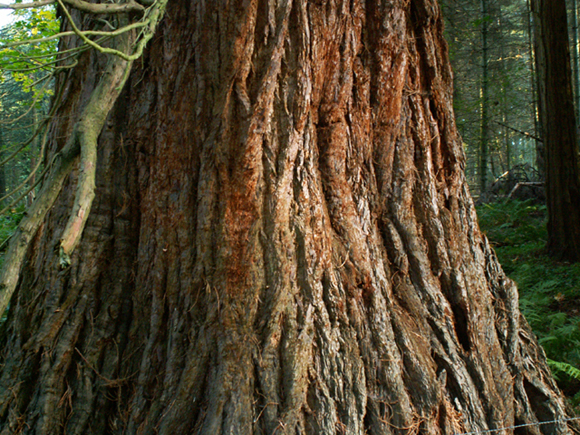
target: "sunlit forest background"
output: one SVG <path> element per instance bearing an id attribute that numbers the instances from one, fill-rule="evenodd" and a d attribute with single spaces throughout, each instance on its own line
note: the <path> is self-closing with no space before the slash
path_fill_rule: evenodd
<path id="1" fill-rule="evenodd" d="M 536 152 L 538 133 L 537 103 L 532 36 L 532 25 L 528 0 L 484 0 L 477 2 L 462 0 L 441 0 L 446 26 L 446 33 L 454 74 L 454 101 L 458 126 L 463 138 L 467 159 L 466 173 L 473 193 L 479 195 L 489 190 L 495 181 L 511 170 L 520 169 L 511 177 L 520 177 L 524 180 L 535 181 L 539 180 Z M 573 52 L 574 77 L 578 82 L 578 49 Z M 575 5 L 571 5 L 569 22 L 573 24 L 576 18 Z M 577 38 L 576 26 L 572 25 L 569 33 Z"/>
<path id="2" fill-rule="evenodd" d="M 551 367 L 562 388 L 575 407 L 580 407 L 580 264 L 558 263 L 543 254 L 546 237 L 546 211 L 542 180 L 541 135 L 538 124 L 537 93 L 529 0 L 441 0 L 451 61 L 454 72 L 454 102 L 457 124 L 463 140 L 466 157 L 466 175 L 478 209 L 481 226 L 491 240 L 506 272 L 519 284 L 521 309 L 536 333 L 549 358 Z M 50 37 L 58 31 L 58 21 L 52 8 L 13 13 L 11 22 L 0 30 L 0 253 L 5 250 L 11 234 L 35 196 L 44 171 L 51 165 L 46 159 L 48 145 L 45 140 L 52 99 L 54 95 L 52 74 L 56 66 L 57 40 Z M 568 19 L 572 71 L 577 117 L 580 105 L 580 82 L 578 16 L 578 0 L 568 0 Z M 31 40 L 34 44 L 20 44 Z"/>

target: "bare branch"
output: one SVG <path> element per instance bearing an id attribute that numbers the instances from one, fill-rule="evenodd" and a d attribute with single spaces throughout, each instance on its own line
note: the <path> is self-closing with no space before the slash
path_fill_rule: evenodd
<path id="1" fill-rule="evenodd" d="M 83 0 L 64 0 L 65 3 L 78 10 L 95 14 L 116 14 L 128 12 L 144 11 L 145 7 L 131 0 L 129 2 L 120 4 L 114 4 L 90 3 Z"/>
<path id="2" fill-rule="evenodd" d="M 68 10 L 64 4 L 62 0 L 57 0 L 58 4 L 62 7 L 63 12 L 67 18 L 69 22 L 73 28 L 74 33 L 82 39 L 86 44 L 91 46 L 96 49 L 101 53 L 112 54 L 118 56 L 127 61 L 132 60 L 127 54 L 115 49 L 104 47 L 93 41 L 88 38 L 85 33 L 78 28 Z"/>
<path id="3" fill-rule="evenodd" d="M 115 49 L 104 47 L 91 40 L 87 37 L 86 32 L 81 31 L 76 25 L 69 12 L 65 6 L 62 0 L 57 0 L 58 4 L 62 7 L 64 13 L 73 28 L 73 31 L 86 43 L 102 53 L 115 55 L 127 61 L 132 61 L 137 59 L 141 56 L 148 41 L 152 38 L 158 23 L 162 17 L 168 0 L 157 0 L 154 7 L 147 9 L 148 16 L 139 23 L 135 23 L 140 25 L 134 27 L 143 27 L 142 35 L 136 44 L 132 54 L 127 54 L 121 51 Z M 134 25 L 129 25 L 129 27 Z"/>
<path id="4" fill-rule="evenodd" d="M 44 63 L 41 65 L 20 69 L 5 68 L 3 71 L 13 73 L 30 73 L 35 71 L 48 69 L 51 65 L 56 65 L 66 60 L 77 57 L 78 52 L 85 51 L 81 48 L 88 46 L 84 45 L 77 49 L 77 52 L 65 58 L 53 60 L 54 61 Z M 64 69 L 69 69 L 75 66 L 77 62 L 76 58 L 75 61 L 68 65 L 64 65 L 56 66 L 52 68 L 51 72 Z M 28 62 L 32 63 L 33 58 L 29 58 Z M 0 121 L 0 124 L 5 123 L 5 122 Z M 30 85 L 33 86 L 36 82 Z"/>
<path id="5" fill-rule="evenodd" d="M 535 140 L 543 143 L 542 139 L 530 133 L 517 129 L 506 124 L 498 121 L 494 120 L 495 123 L 508 129 Z"/>
<path id="6" fill-rule="evenodd" d="M 7 120 L 8 121 L 0 121 L 0 125 L 6 125 L 15 123 L 19 121 L 28 115 L 34 108 L 37 102 L 41 99 L 41 95 L 39 94 L 40 95 L 36 95 L 31 104 L 29 108 L 21 115 L 16 118 Z M 48 84 L 49 83 L 45 83 L 41 90 L 41 92 L 45 90 Z M 7 160 L 3 160 L 5 161 L 0 162 L 0 166 L 1 166 L 7 162 Z M 27 144 L 30 143 L 29 141 Z"/>
<path id="7" fill-rule="evenodd" d="M 36 8 L 56 3 L 56 0 L 39 0 L 41 1 L 37 1 L 29 3 L 23 3 L 7 5 L 3 4 L 0 4 L 0 9 L 22 10 L 23 9 Z"/>
<path id="8" fill-rule="evenodd" d="M 87 36 L 105 36 L 112 37 L 117 36 L 134 29 L 144 27 L 149 23 L 146 22 L 137 22 L 112 31 L 72 31 L 61 32 L 47 37 L 21 41 L 17 41 L 12 43 L 0 45 L 0 49 L 12 48 L 20 46 L 47 42 L 56 39 L 67 36 L 78 35 L 79 32 Z"/>
<path id="9" fill-rule="evenodd" d="M 98 3 L 94 4 L 81 0 L 64 0 L 67 4 L 76 9 L 94 14 L 116 14 L 128 12 L 144 11 L 145 7 L 140 4 L 133 1 L 121 4 L 104 4 Z M 41 0 L 28 3 L 12 4 L 10 5 L 0 4 L 0 9 L 20 10 L 25 9 L 36 8 L 56 3 L 56 0 Z"/>
<path id="10" fill-rule="evenodd" d="M 76 157 L 80 153 L 77 140 L 69 140 L 61 152 L 53 157 L 54 165 L 46 167 L 53 169 L 42 189 L 37 201 L 35 201 L 11 238 L 10 246 L 5 256 L 5 261 L 0 276 L 0 312 L 5 311 L 16 286 L 19 276 L 23 258 L 30 243 L 61 190 L 63 184 L 72 167 Z M 63 93 L 61 89 L 55 101 L 60 101 Z M 57 106 L 56 103 L 51 112 L 51 116 Z"/>

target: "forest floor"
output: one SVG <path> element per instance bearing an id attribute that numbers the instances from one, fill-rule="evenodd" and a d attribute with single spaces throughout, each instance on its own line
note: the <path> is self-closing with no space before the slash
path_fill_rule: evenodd
<path id="1" fill-rule="evenodd" d="M 560 387 L 570 400 L 576 411 L 580 413 L 580 264 L 572 264 L 555 261 L 545 254 L 544 249 L 547 238 L 546 222 L 547 218 L 546 206 L 531 201 L 501 200 L 493 203 L 482 204 L 477 207 L 481 229 L 486 233 L 506 273 L 517 283 L 520 296 L 520 308 L 538 338 L 546 353 L 550 367 Z"/>

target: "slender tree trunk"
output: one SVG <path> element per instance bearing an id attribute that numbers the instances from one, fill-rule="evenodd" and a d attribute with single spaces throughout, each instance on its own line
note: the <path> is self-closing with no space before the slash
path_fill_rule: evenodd
<path id="1" fill-rule="evenodd" d="M 481 234 L 463 173 L 464 156 L 453 118 L 451 99 L 452 83 L 439 9 L 436 1 L 174 1 L 170 3 L 164 20 L 143 61 L 135 64 L 129 81 L 99 138 L 96 195 L 82 238 L 66 270 L 59 270 L 57 247 L 73 200 L 74 173 L 34 240 L 0 334 L 0 434 L 410 434 L 453 434 L 527 424 L 522 433 L 579 434 L 580 427 L 568 421 L 564 400 L 551 377 L 543 353 L 518 310 L 516 285 L 504 275 L 485 237 Z M 87 52 L 72 75 L 51 133 L 56 148 L 63 146 L 104 62 Z"/>
<path id="2" fill-rule="evenodd" d="M 573 22 L 572 31 L 573 65 L 573 78 L 576 115 L 576 122 L 578 126 L 580 116 L 580 66 L 578 30 L 578 9 L 577 0 L 572 0 L 572 18 Z"/>
<path id="3" fill-rule="evenodd" d="M 481 192 L 485 192 L 487 185 L 489 146 L 488 148 L 489 132 L 489 77 L 488 58 L 489 54 L 488 37 L 489 26 L 488 5 L 488 0 L 481 0 L 481 13 L 482 27 L 481 31 L 482 53 L 482 71 L 481 94 L 481 122 L 480 145 L 480 163 L 479 167 L 480 177 L 480 188 Z"/>
<path id="4" fill-rule="evenodd" d="M 0 169 L 0 198 L 4 196 L 7 190 L 6 187 L 6 183 L 5 166 L 1 164 Z M 3 150 L 5 145 L 4 140 L 2 129 L 0 129 L 0 161 L 3 160 L 4 154 Z M 0 207 L 3 207 L 4 201 L 0 201 Z"/>
<path id="5" fill-rule="evenodd" d="M 539 90 L 539 105 L 545 153 L 546 190 L 548 210 L 548 251 L 555 257 L 571 261 L 580 261 L 580 167 L 573 94 L 566 10 L 565 0 L 533 0 L 536 26 L 535 40 Z"/>
<path id="6" fill-rule="evenodd" d="M 530 67 L 530 75 L 532 94 L 532 116 L 534 123 L 534 136 L 537 138 L 542 138 L 541 126 L 539 120 L 539 103 L 538 98 L 539 88 L 538 90 L 539 82 L 537 78 L 536 63 L 536 53 L 534 45 L 534 29 L 535 21 L 532 12 L 532 7 L 531 0 L 527 0 L 528 16 L 528 30 L 530 57 L 531 58 Z M 540 140 L 535 139 L 535 151 L 536 155 L 535 160 L 540 180 L 545 180 L 544 142 Z"/>
<path id="7" fill-rule="evenodd" d="M 512 152 L 511 147 L 511 131 L 508 127 L 510 124 L 510 120 L 509 115 L 510 109 L 508 101 L 508 89 L 506 77 L 508 76 L 509 72 L 504 61 L 500 63 L 502 79 L 502 83 L 500 95 L 501 101 L 501 111 L 502 123 L 504 124 L 503 135 L 505 150 L 504 159 L 501 158 L 501 150 L 500 152 L 500 165 L 502 173 L 511 169 L 511 156 Z M 507 30 L 503 19 L 500 19 L 500 33 L 503 34 L 510 31 Z M 501 59 L 505 59 L 504 44 L 501 44 L 499 51 Z M 503 162 L 505 162 L 505 166 L 501 164 Z"/>
<path id="8" fill-rule="evenodd" d="M 505 168 L 504 172 L 511 170 L 512 152 L 511 132 L 508 128 L 504 128 L 505 153 Z M 509 120 L 506 112 L 504 112 L 503 121 L 507 124 Z M 505 109 L 505 104 L 504 107 Z"/>
<path id="9" fill-rule="evenodd" d="M 38 162 L 38 154 L 41 148 L 41 139 L 40 134 L 29 146 L 29 167 L 30 173 L 33 173 Z M 30 191 L 26 197 L 26 205 L 28 209 L 32 204 L 35 198 L 35 190 Z M 34 121 L 35 129 L 40 121 L 39 110 L 35 108 L 32 112 Z M 29 186 L 25 186 L 27 187 L 34 186 L 36 182 L 36 174 L 33 174 L 29 182 Z"/>

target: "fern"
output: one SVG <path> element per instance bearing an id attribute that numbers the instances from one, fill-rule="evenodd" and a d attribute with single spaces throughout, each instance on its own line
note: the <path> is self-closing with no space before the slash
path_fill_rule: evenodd
<path id="1" fill-rule="evenodd" d="M 528 202 L 502 200 L 491 204 L 478 205 L 478 215 L 481 227 L 486 233 L 496 252 L 504 270 L 518 285 L 520 296 L 520 309 L 537 336 L 549 359 L 549 364 L 555 376 L 560 375 L 559 386 L 570 393 L 576 391 L 580 378 L 580 295 L 578 291 L 580 287 L 580 263 L 574 264 L 559 263 L 545 255 L 543 249 L 547 240 L 546 219 L 546 207 Z M 580 392 L 571 398 L 572 403 L 580 404 Z"/>
<path id="2" fill-rule="evenodd" d="M 565 373 L 570 377 L 579 381 L 580 381 L 580 369 L 577 368 L 569 364 L 564 362 L 560 362 L 549 359 L 547 359 L 548 365 L 554 373 L 555 376 L 558 373 Z"/>

